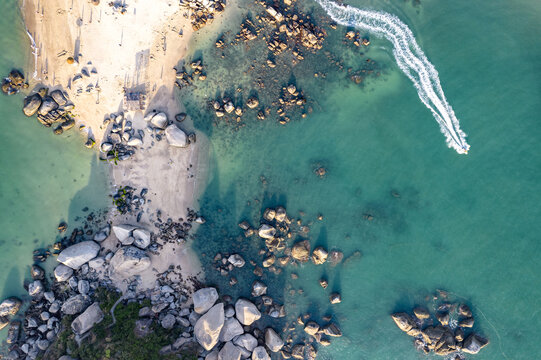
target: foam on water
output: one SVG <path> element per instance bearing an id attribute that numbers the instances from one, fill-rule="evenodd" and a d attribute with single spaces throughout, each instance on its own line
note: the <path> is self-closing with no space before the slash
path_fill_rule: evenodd
<path id="1" fill-rule="evenodd" d="M 466 141 L 466 134 L 460 129 L 460 125 L 452 108 L 447 101 L 441 86 L 437 71 L 427 58 L 417 43 L 411 30 L 397 17 L 387 13 L 360 9 L 346 5 L 340 5 L 328 0 L 316 0 L 333 20 L 342 25 L 366 30 L 378 36 L 386 37 L 393 45 L 393 54 L 399 67 L 413 83 L 418 93 L 420 99 L 432 112 L 446 138 L 448 146 L 454 149 L 461 154 L 467 154 L 470 147 Z"/>

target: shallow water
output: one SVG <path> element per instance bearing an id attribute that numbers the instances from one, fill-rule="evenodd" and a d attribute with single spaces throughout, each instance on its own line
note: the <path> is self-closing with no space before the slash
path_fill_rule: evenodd
<path id="1" fill-rule="evenodd" d="M 256 227 L 265 206 L 285 205 L 291 216 L 312 224 L 309 237 L 313 245 L 342 249 L 347 256 L 360 249 L 363 258 L 335 267 L 308 264 L 285 271 L 300 274 L 300 280 L 292 280 L 287 274 L 263 276 L 271 286 L 271 295 L 287 305 L 289 321 L 309 311 L 318 322 L 324 314 L 332 314 L 345 335 L 319 351 L 322 359 L 420 359 L 426 357 L 414 349 L 410 338 L 400 332 L 388 315 L 395 311 L 409 310 L 416 304 L 430 305 L 424 298 L 438 289 L 447 289 L 455 300 L 472 305 L 476 323 L 474 329 L 489 338 L 492 344 L 471 359 L 533 359 L 540 353 L 536 338 L 532 337 L 541 321 L 538 309 L 541 290 L 537 264 L 541 246 L 537 240 L 539 228 L 540 157 L 538 147 L 541 126 L 537 119 L 541 109 L 538 64 L 541 3 L 535 1 L 453 2 L 425 1 L 417 7 L 406 1 L 349 1 L 349 4 L 394 13 L 411 27 L 421 47 L 438 71 L 444 92 L 460 120 L 472 149 L 465 157 L 448 148 L 430 112 L 421 104 L 411 83 L 394 64 L 389 43 L 374 38 L 365 57 L 376 58 L 382 76 L 369 78 L 363 86 L 356 85 L 340 74 L 320 85 L 307 71 L 325 63 L 309 57 L 308 70 L 300 65 L 276 76 L 279 84 L 293 73 L 296 83 L 310 96 L 314 111 L 305 120 L 296 116 L 284 127 L 272 119 L 261 121 L 244 118 L 239 130 L 216 119 L 202 104 L 209 89 L 219 87 L 211 95 L 243 84 L 243 95 L 252 91 L 250 80 L 238 80 L 234 74 L 247 67 L 249 50 L 229 51 L 224 61 L 212 44 L 222 31 L 219 26 L 202 31 L 193 58 L 201 56 L 208 65 L 208 83 L 182 92 L 182 97 L 199 128 L 210 136 L 212 176 L 201 200 L 202 212 L 209 221 L 197 233 L 196 247 L 208 265 L 217 251 L 240 251 L 259 262 L 263 259 L 254 253 L 264 245 L 258 238 L 244 239 L 237 223 L 246 218 Z M 227 292 L 248 296 L 252 266 L 232 272 L 240 281 L 234 288 L 228 285 L 229 278 L 211 270 L 206 277 Z M 330 306 L 328 297 L 332 291 L 341 291 L 343 303 Z M 312 171 L 322 164 L 328 171 L 322 180 Z M 255 11 L 254 5 L 240 2 L 239 12 Z M 324 290 L 317 283 L 321 275 L 328 278 L 330 287 Z M 346 30 L 339 27 L 332 39 L 341 39 Z M 336 43 L 325 45 L 337 54 L 341 48 Z M 238 23 L 230 22 L 224 26 L 238 32 Z M 303 294 L 290 295 L 290 290 L 303 288 Z M 322 222 L 315 220 L 318 213 L 325 215 Z"/>
<path id="2" fill-rule="evenodd" d="M 68 235 L 78 225 L 76 218 L 88 215 L 95 210 L 107 207 L 108 203 L 107 195 L 108 191 L 105 166 L 99 163 L 94 153 L 84 147 L 82 138 L 75 128 L 61 136 L 53 135 L 52 130 L 41 126 L 35 118 L 26 118 L 22 112 L 23 94 L 18 94 L 8 97 L 0 94 L 0 228 L 2 229 L 0 259 L 0 297 L 15 296 L 23 297 L 27 295 L 23 287 L 23 279 L 28 278 L 34 249 L 51 246 L 58 235 L 57 226 L 62 220 L 68 223 Z M 0 74 L 7 75 L 12 68 L 23 68 L 28 54 L 27 38 L 17 9 L 12 3 L 2 2 L 0 9 L 4 15 L 0 24 L 0 30 L 11 35 L 0 37 Z M 7 328 L 0 335 L 4 338 Z M 86 206 L 88 211 L 82 211 Z"/>

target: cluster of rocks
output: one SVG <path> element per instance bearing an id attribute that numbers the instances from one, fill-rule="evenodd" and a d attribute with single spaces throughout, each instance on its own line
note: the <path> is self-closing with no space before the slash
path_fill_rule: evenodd
<path id="1" fill-rule="evenodd" d="M 426 308 L 418 307 L 413 310 L 413 317 L 406 313 L 397 313 L 390 315 L 398 327 L 403 331 L 414 338 L 414 343 L 415 347 L 427 354 L 433 351 L 436 355 L 445 356 L 453 354 L 453 359 L 459 360 L 463 358 L 461 353 L 476 354 L 489 343 L 489 340 L 474 332 L 466 333 L 474 326 L 474 320 L 471 309 L 465 304 L 454 304 L 446 302 L 439 306 L 433 317 Z"/>
<path id="2" fill-rule="evenodd" d="M 260 16 L 260 19 L 265 22 L 274 24 L 279 29 L 267 41 L 268 48 L 276 55 L 280 53 L 287 48 L 287 43 L 285 49 L 280 40 L 280 34 L 284 34 L 288 40 L 295 44 L 293 48 L 300 46 L 312 50 L 318 50 L 322 48 L 324 40 L 327 34 L 324 29 L 318 27 L 307 17 L 304 18 L 299 14 L 272 6 L 267 5 L 265 1 L 261 0 L 260 4 L 266 7 L 266 16 Z M 303 56 L 297 56 L 298 60 L 303 60 Z M 299 54 L 301 53 L 297 50 Z"/>
<path id="3" fill-rule="evenodd" d="M 189 18 L 190 18 L 193 30 L 196 31 L 206 25 L 211 23 L 214 19 L 215 15 L 219 14 L 224 11 L 225 7 L 225 0 L 180 0 L 180 6 L 185 9 L 189 11 Z"/>
<path id="4" fill-rule="evenodd" d="M 59 264 L 54 271 L 54 279 L 51 283 L 46 277 L 43 269 L 37 265 L 33 265 L 31 269 L 32 281 L 25 286 L 32 300 L 25 313 L 24 321 L 12 321 L 9 328 L 7 341 L 10 352 L 6 358 L 11 359 L 35 359 L 48 348 L 62 330 L 61 320 L 63 316 L 70 315 L 75 317 L 71 325 L 72 331 L 79 337 L 103 319 L 103 314 L 98 303 L 91 300 L 94 293 L 99 287 L 106 287 L 107 285 L 99 280 L 96 268 L 99 262 L 96 258 L 100 250 L 100 245 L 93 241 L 85 241 L 67 248 L 61 252 L 58 258 Z M 9 311 L 9 307 L 4 308 L 0 304 L 0 308 Z"/>
<path id="5" fill-rule="evenodd" d="M 75 121 L 71 112 L 74 108 L 74 106 L 68 99 L 66 94 L 61 90 L 55 90 L 49 93 L 49 89 L 43 87 L 37 92 L 25 98 L 24 103 L 23 112 L 26 116 L 31 117 L 37 113 L 37 118 L 40 123 L 47 127 L 50 127 L 54 124 L 58 123 L 59 125 L 54 128 L 54 133 L 58 135 L 70 129 L 75 125 Z"/>
<path id="6" fill-rule="evenodd" d="M 4 78 L 2 82 L 2 92 L 7 95 L 13 95 L 17 93 L 22 89 L 27 89 L 29 85 L 25 80 L 24 75 L 19 71 L 14 69 L 9 73 L 8 77 Z"/>
<path id="7" fill-rule="evenodd" d="M 190 65 L 192 71 L 190 74 L 183 65 L 180 69 L 175 69 L 176 71 L 175 79 L 176 77 L 175 85 L 181 89 L 188 86 L 192 84 L 194 80 L 199 80 L 203 81 L 206 80 L 206 75 L 203 70 L 205 68 L 201 59 L 193 61 Z"/>
<path id="8" fill-rule="evenodd" d="M 197 214 L 194 210 L 187 208 L 187 215 L 186 219 L 180 218 L 176 221 L 170 218 L 163 222 L 158 215 L 158 221 L 154 223 L 155 226 L 158 230 L 158 236 L 163 243 L 185 243 L 189 232 L 191 230 L 193 221 L 194 223 L 201 224 L 205 223 L 205 219 Z"/>
<path id="9" fill-rule="evenodd" d="M 133 212 L 138 212 L 137 217 L 137 222 L 139 222 L 142 215 L 141 207 L 146 203 L 145 197 L 149 189 L 144 188 L 140 191 L 138 196 L 135 192 L 135 189 L 129 186 L 121 186 L 113 196 L 113 203 L 117 209 L 121 214 L 125 214 Z"/>
<path id="10" fill-rule="evenodd" d="M 291 358 L 291 350 L 278 333 L 271 327 L 262 328 L 258 322 L 262 317 L 261 307 L 244 298 L 239 298 L 235 301 L 229 296 L 223 296 L 221 302 L 217 289 L 210 287 L 197 290 L 193 295 L 193 307 L 180 309 L 172 308 L 167 304 L 157 307 L 157 303 L 151 307 L 141 309 L 139 323 L 147 329 L 156 317 L 164 328 L 171 328 L 178 324 L 185 330 L 173 344 L 165 346 L 161 351 L 163 355 L 172 353 L 187 346 L 193 346 L 194 342 L 203 348 L 199 351 L 199 359 L 212 360 L 237 360 L 250 358 L 254 360 L 270 360 L 270 354 L 279 353 L 285 358 Z M 135 329 L 143 327 L 137 325 Z M 159 309 L 160 315 L 156 314 Z"/>
<path id="11" fill-rule="evenodd" d="M 101 157 L 109 161 L 123 161 L 129 159 L 135 153 L 135 149 L 143 145 L 144 133 L 142 130 L 137 130 L 133 128 L 132 122 L 125 117 L 123 112 L 116 114 L 110 114 L 103 120 L 103 126 L 110 126 L 110 130 L 107 136 L 102 142 L 100 146 Z"/>
<path id="12" fill-rule="evenodd" d="M 159 112 L 154 110 L 146 114 L 144 118 L 147 123 L 147 131 L 151 132 L 157 141 L 161 141 L 164 134 L 170 146 L 183 148 L 196 141 L 195 132 L 188 135 L 175 124 L 169 120 L 167 116 L 164 112 Z"/>
<path id="13" fill-rule="evenodd" d="M 352 41 L 355 46 L 359 47 L 362 45 L 367 47 L 370 43 L 368 37 L 361 37 L 360 33 L 357 31 L 353 31 L 351 30 L 346 32 L 345 37 L 348 40 Z"/>
<path id="14" fill-rule="evenodd" d="M 71 315 L 75 317 L 70 327 L 76 336 L 76 340 L 81 339 L 94 325 L 102 320 L 104 315 L 98 303 L 92 301 L 97 288 L 116 290 L 111 279 L 113 275 L 128 279 L 147 269 L 151 264 L 147 249 L 155 245 L 151 233 L 143 228 L 125 224 L 111 226 L 105 226 L 93 234 L 92 240 L 83 240 L 60 251 L 56 260 L 61 263 L 54 268 L 52 284 L 45 276 L 45 270 L 34 264 L 31 269 L 32 281 L 26 286 L 32 301 L 25 313 L 25 322 L 11 321 L 9 331 L 8 342 L 11 352 L 8 358 L 13 359 L 25 358 L 34 359 L 52 343 L 62 329 L 61 320 L 63 315 Z M 17 298 L 7 298 L 0 306 L 0 326 L 6 326 L 9 321 L 8 316 L 15 314 L 22 304 Z M 118 241 L 117 249 L 113 251 L 102 248 L 99 243 L 109 238 L 113 233 Z"/>
<path id="15" fill-rule="evenodd" d="M 282 87 L 282 92 L 278 100 L 280 104 L 277 110 L 277 113 L 280 118 L 279 122 L 283 124 L 287 123 L 290 120 L 285 111 L 288 107 L 296 106 L 303 107 L 306 103 L 306 99 L 301 90 L 300 92 L 294 84 L 290 84 L 286 87 Z M 306 112 L 303 111 L 301 116 L 304 117 L 306 116 Z"/>

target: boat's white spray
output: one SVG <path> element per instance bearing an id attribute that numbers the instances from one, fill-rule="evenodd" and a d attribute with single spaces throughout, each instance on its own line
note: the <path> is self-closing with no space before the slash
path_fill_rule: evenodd
<path id="1" fill-rule="evenodd" d="M 466 141 L 466 134 L 460 129 L 459 122 L 452 108 L 447 101 L 443 92 L 436 69 L 429 61 L 417 43 L 412 31 L 399 18 L 394 15 L 383 12 L 360 9 L 346 5 L 341 5 L 329 0 L 316 0 L 333 20 L 339 24 L 365 30 L 377 36 L 384 37 L 394 45 L 393 54 L 399 67 L 413 83 L 421 100 L 432 112 L 446 138 L 448 146 L 463 154 L 467 154 L 470 147 Z"/>

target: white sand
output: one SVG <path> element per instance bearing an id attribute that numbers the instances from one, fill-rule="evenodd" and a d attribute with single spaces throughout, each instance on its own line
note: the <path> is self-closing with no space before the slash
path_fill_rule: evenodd
<path id="1" fill-rule="evenodd" d="M 106 116 L 123 110 L 124 88 L 146 92 L 148 110 L 156 109 L 166 112 L 171 120 L 181 110 L 174 96 L 175 72 L 173 68 L 186 53 L 192 30 L 188 19 L 183 16 L 185 10 L 181 9 L 177 0 L 126 0 L 127 10 L 125 14 L 121 14 L 108 5 L 109 1 L 103 0 L 96 7 L 85 0 L 25 0 L 24 7 L 25 23 L 38 48 L 37 69 L 33 58 L 29 59 L 27 74 L 37 71 L 37 77 L 30 79 L 32 87 L 40 83 L 64 89 L 74 104 L 78 125 L 85 124 L 99 145 L 105 135 L 106 127 L 101 125 Z M 198 134 L 198 143 L 185 149 L 169 148 L 166 139 L 151 146 L 151 138 L 147 132 L 142 147 L 133 158 L 112 167 L 112 185 L 122 186 L 129 185 L 138 189 L 148 188 L 150 203 L 145 205 L 146 211 L 140 224 L 150 230 L 156 232 L 151 219 L 158 209 L 162 211 L 162 219 L 186 217 L 186 209 L 195 207 L 199 169 L 199 158 L 197 149 L 202 136 Z M 159 256 L 152 256 L 152 267 L 142 275 L 143 287 L 153 287 L 156 271 L 162 272 L 171 265 L 181 265 L 184 279 L 193 276 L 202 276 L 199 261 L 189 246 L 168 246 L 167 250 L 163 250 Z M 145 128 L 142 111 L 124 112 L 135 129 Z M 131 216 L 110 216 L 113 223 L 135 223 L 135 214 Z M 106 246 L 112 248 L 116 246 L 114 239 L 106 241 Z M 66 61 L 71 56 L 78 61 L 70 66 Z M 76 75 L 81 75 L 80 79 L 74 82 Z M 182 29 L 183 36 L 178 35 Z"/>

